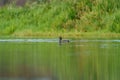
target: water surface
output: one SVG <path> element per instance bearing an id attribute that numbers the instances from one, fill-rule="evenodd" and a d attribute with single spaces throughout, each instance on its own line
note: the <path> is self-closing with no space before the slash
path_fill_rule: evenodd
<path id="1" fill-rule="evenodd" d="M 58 43 L 58 39 L 0 39 L 0 80 L 119 80 L 120 78 L 120 69 L 119 71 L 120 65 L 120 40 L 118 39 L 110 39 L 106 40 L 102 39 L 92 39 L 90 40 L 86 39 L 82 40 L 76 39 L 78 40 L 72 40 L 68 43 L 60 45 Z"/>

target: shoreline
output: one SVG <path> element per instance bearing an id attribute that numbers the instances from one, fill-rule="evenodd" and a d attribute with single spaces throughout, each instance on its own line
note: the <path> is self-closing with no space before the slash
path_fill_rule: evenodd
<path id="1" fill-rule="evenodd" d="M 102 33 L 98 32 L 100 33 L 96 32 L 43 32 L 45 33 L 41 32 L 37 32 L 35 33 L 23 33 L 19 34 L 5 35 L 0 36 L 0 38 L 59 38 L 57 37 L 62 36 L 64 38 L 82 38 L 80 39 L 85 38 L 91 39 L 94 38 L 92 39 L 101 38 L 106 38 L 104 39 L 109 38 L 120 38 L 120 33 L 104 33 L 100 32 Z"/>

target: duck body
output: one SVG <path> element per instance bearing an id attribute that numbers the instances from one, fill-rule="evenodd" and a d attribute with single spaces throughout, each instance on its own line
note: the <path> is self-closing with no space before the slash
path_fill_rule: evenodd
<path id="1" fill-rule="evenodd" d="M 64 43 L 69 43 L 70 41 L 66 39 L 62 39 L 62 37 L 59 37 L 59 43 L 60 45 Z"/>

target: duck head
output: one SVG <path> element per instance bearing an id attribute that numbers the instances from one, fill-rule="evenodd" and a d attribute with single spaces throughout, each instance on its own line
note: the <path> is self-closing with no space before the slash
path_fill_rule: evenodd
<path id="1" fill-rule="evenodd" d="M 62 37 L 60 35 L 59 40 L 62 40 Z"/>

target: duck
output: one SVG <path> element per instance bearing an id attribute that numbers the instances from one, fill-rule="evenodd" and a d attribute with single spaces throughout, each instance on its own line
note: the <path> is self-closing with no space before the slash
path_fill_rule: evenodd
<path id="1" fill-rule="evenodd" d="M 70 41 L 71 40 L 63 39 L 60 35 L 59 40 L 59 44 L 61 45 L 63 43 L 69 43 Z"/>

